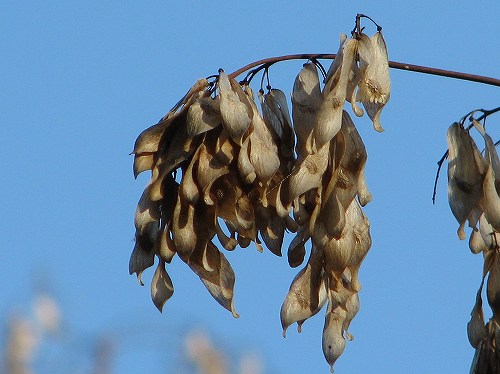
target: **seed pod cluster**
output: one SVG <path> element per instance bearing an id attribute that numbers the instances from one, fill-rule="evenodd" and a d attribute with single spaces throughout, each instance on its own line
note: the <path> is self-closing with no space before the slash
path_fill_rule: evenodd
<path id="1" fill-rule="evenodd" d="M 135 216 L 136 239 L 129 266 L 130 274 L 136 273 L 140 283 L 142 272 L 157 263 L 151 286 L 151 296 L 159 311 L 173 294 L 174 288 L 166 267 L 176 255 L 194 271 L 217 302 L 237 317 L 233 300 L 235 273 L 218 245 L 229 251 L 254 244 L 260 252 L 264 247 L 281 257 L 285 231 L 297 233 L 288 248 L 288 263 L 295 268 L 304 262 L 308 246 L 309 255 L 306 265 L 295 277 L 281 309 L 283 335 L 291 324 L 297 323 L 299 332 L 304 321 L 317 313 L 327 304 L 323 340 L 324 356 L 332 368 L 352 336 L 347 329 L 359 309 L 359 268 L 371 245 L 369 221 L 361 209 L 372 199 L 365 180 L 366 149 L 351 117 L 343 108 L 347 100 L 358 117 L 365 113 L 358 103 L 362 104 L 377 131 L 382 131 L 380 113 L 390 96 L 387 50 L 380 30 L 371 38 L 359 31 L 349 38 L 342 34 L 337 56 L 321 84 L 316 61 L 306 63 L 296 78 L 291 96 L 292 110 L 290 115 L 286 95 L 280 90 L 269 87 L 258 94 L 259 109 L 248 81 L 239 82 L 222 70 L 212 79 L 200 79 L 165 117 L 139 135 L 134 146 L 134 176 L 150 169 L 151 178 L 140 199 Z"/>
<path id="2" fill-rule="evenodd" d="M 500 211 L 500 161 L 493 140 L 486 132 L 484 126 L 471 115 L 470 119 L 471 125 L 465 129 L 463 120 L 452 125 L 447 131 L 448 147 L 448 195 L 450 207 L 459 224 L 458 235 L 461 240 L 466 239 L 465 226 L 467 222 L 472 231 L 469 238 L 469 245 L 471 252 L 475 254 L 482 253 L 484 260 L 482 281 L 476 297 L 476 301 L 471 313 L 471 319 L 467 326 L 467 330 L 469 341 L 476 351 L 470 373 L 480 374 L 485 373 L 495 373 L 500 371 Z M 493 314 L 491 318 L 486 324 L 483 312 L 482 292 L 485 281 L 487 300 Z M 484 140 L 485 148 L 483 156 L 470 133 L 472 129 L 477 130 Z"/>

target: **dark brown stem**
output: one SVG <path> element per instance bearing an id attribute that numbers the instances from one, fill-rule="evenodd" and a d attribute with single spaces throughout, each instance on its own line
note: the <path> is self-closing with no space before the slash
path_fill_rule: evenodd
<path id="1" fill-rule="evenodd" d="M 465 73 L 416 65 L 392 61 L 389 61 L 389 67 L 396 69 L 446 77 L 476 82 L 500 87 L 500 79 L 489 77 Z M 281 61 L 294 60 L 329 59 L 335 59 L 336 54 L 290 54 L 292 55 L 287 55 L 263 59 L 249 64 L 233 72 L 228 76 L 235 78 L 239 75 L 251 69 L 258 68 L 251 72 L 253 75 L 260 70 L 265 67 Z"/>

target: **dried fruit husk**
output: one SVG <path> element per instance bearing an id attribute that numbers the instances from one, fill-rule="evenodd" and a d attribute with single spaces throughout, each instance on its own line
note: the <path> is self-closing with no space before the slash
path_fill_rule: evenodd
<path id="1" fill-rule="evenodd" d="M 312 153 L 312 133 L 315 123 L 317 114 L 323 101 L 323 95 L 320 88 L 319 78 L 316 66 L 311 63 L 306 63 L 297 76 L 294 83 L 291 99 L 292 105 L 292 114 L 294 131 L 297 137 L 296 152 L 300 158 L 304 158 L 308 154 Z"/>
<path id="2" fill-rule="evenodd" d="M 302 323 L 307 319 L 319 312 L 327 300 L 327 294 L 322 271 L 323 262 L 322 255 L 322 251 L 313 247 L 308 261 L 306 265 L 295 277 L 290 286 L 289 291 L 282 305 L 280 315 L 283 332 L 285 337 L 287 328 L 297 321 L 299 332 L 301 332 Z"/>
<path id="3" fill-rule="evenodd" d="M 451 210 L 460 225 L 458 231 L 459 238 L 463 240 L 466 236 L 464 230 L 465 222 L 470 218 L 473 211 L 479 204 L 482 194 L 482 187 L 484 176 L 484 162 L 480 153 L 475 143 L 460 123 L 454 123 L 448 130 L 447 134 L 448 146 L 448 197 Z"/>

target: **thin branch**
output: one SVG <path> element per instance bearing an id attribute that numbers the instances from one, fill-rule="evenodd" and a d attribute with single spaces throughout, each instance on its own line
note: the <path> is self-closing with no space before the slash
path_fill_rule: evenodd
<path id="1" fill-rule="evenodd" d="M 392 61 L 389 61 L 389 67 L 395 69 L 422 73 L 425 74 L 441 76 L 463 80 L 471 81 L 500 87 L 500 79 L 489 77 L 465 73 L 441 69 L 404 63 Z M 268 58 L 256 61 L 245 66 L 228 75 L 234 78 L 243 73 L 251 69 L 255 69 L 250 73 L 253 75 L 265 67 L 281 61 L 294 60 L 332 59 L 335 59 L 336 54 L 293 54 Z"/>

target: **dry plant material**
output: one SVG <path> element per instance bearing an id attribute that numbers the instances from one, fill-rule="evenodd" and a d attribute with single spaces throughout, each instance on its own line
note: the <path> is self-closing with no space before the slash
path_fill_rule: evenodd
<path id="1" fill-rule="evenodd" d="M 198 80 L 176 106 L 155 125 L 140 133 L 134 147 L 134 176 L 150 169 L 151 178 L 138 204 L 135 217 L 136 241 L 130 260 L 130 274 L 136 273 L 140 283 L 142 272 L 158 262 L 151 284 L 151 298 L 160 311 L 174 292 L 174 285 L 166 269 L 176 255 L 195 273 L 218 303 L 238 318 L 233 301 L 235 276 L 230 264 L 218 247 L 230 251 L 253 244 L 260 252 L 265 248 L 280 257 L 286 231 L 297 233 L 286 252 L 290 266 L 300 267 L 309 251 L 309 258 L 292 283 L 281 309 L 283 336 L 289 326 L 297 322 L 299 333 L 303 323 L 327 305 L 323 335 L 323 352 L 331 368 L 354 336 L 347 330 L 359 309 L 359 269 L 371 245 L 370 224 L 362 209 L 372 198 L 365 180 L 366 149 L 354 123 L 344 107 L 347 101 L 357 117 L 367 113 L 377 131 L 382 131 L 380 113 L 390 96 L 389 66 L 386 47 L 379 25 L 372 38 L 363 33 L 358 14 L 351 38 L 341 35 L 338 53 L 327 73 L 316 60 L 308 61 L 297 75 L 291 95 L 291 115 L 284 91 L 270 87 L 268 65 L 253 69 L 241 83 L 221 69 L 216 76 Z M 259 109 L 249 82 L 263 69 L 262 84 L 266 76 L 269 84 L 258 92 Z M 320 80 L 318 68 L 323 72 L 324 82 Z"/>
<path id="2" fill-rule="evenodd" d="M 479 119 L 475 119 L 475 112 L 471 112 L 460 121 L 450 126 L 447 133 L 448 145 L 448 195 L 450 207 L 459 224 L 458 235 L 461 240 L 466 238 L 465 226 L 467 222 L 471 230 L 469 241 L 470 251 L 475 254 L 482 253 L 484 260 L 482 279 L 467 328 L 468 339 L 475 352 L 470 374 L 487 374 L 500 372 L 500 209 L 500 162 L 494 142 Z M 483 312 L 483 287 L 486 281 L 486 298 L 492 311 L 492 316 L 487 323 Z M 475 129 L 484 140 L 484 155 L 479 149 L 470 133 Z M 492 111 L 479 110 L 484 114 L 479 118 L 484 119 L 490 114 L 500 109 Z M 467 117 L 471 125 L 465 127 Z"/>

